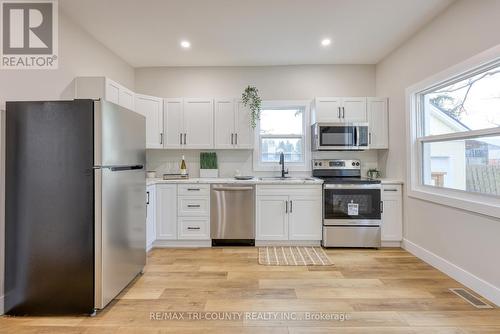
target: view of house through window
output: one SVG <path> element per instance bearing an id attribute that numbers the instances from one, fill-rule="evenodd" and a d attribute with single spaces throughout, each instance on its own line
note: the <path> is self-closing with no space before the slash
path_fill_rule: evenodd
<path id="1" fill-rule="evenodd" d="M 278 162 L 280 153 L 284 152 L 285 162 L 300 163 L 304 161 L 304 110 L 300 108 L 285 107 L 287 108 L 281 108 L 265 109 L 261 110 L 259 139 L 260 149 L 260 158 L 262 163 Z"/>
<path id="2" fill-rule="evenodd" d="M 422 126 L 418 140 L 422 146 L 422 169 L 423 183 L 427 185 L 461 190 L 492 195 L 500 195 L 500 65 L 497 64 L 462 79 L 436 89 L 420 94 Z M 440 138 L 432 137 L 441 134 Z M 487 133 L 483 131 L 487 129 L 491 130 Z"/>

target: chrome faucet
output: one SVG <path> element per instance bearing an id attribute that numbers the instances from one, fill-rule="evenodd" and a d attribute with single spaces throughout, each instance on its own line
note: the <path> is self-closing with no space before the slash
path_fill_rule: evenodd
<path id="1" fill-rule="evenodd" d="M 288 168 L 285 172 L 285 165 L 284 154 L 282 151 L 280 154 L 280 158 L 279 163 L 281 166 L 281 177 L 284 178 L 285 178 L 285 175 L 289 173 Z"/>

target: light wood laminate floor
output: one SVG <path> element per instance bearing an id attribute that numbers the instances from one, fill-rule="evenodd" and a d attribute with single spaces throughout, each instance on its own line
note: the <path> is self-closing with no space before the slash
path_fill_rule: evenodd
<path id="1" fill-rule="evenodd" d="M 209 248 L 204 249 L 156 249 L 150 252 L 144 274 L 132 284 L 108 307 L 94 317 L 0 317 L 0 333 L 264 333 L 437 333 L 442 334 L 461 333 L 500 333 L 500 309 L 477 309 L 447 290 L 461 285 L 402 249 L 362 250 L 326 250 L 335 266 L 329 267 L 309 267 L 263 266 L 257 264 L 257 248 Z M 173 317 L 180 314 L 186 317 L 198 315 L 213 318 L 232 316 L 232 320 L 165 320 L 166 315 Z M 307 311 L 310 315 L 332 317 L 333 320 L 304 320 Z M 343 322 L 337 317 L 347 317 Z M 268 320 L 264 316 L 278 318 Z"/>

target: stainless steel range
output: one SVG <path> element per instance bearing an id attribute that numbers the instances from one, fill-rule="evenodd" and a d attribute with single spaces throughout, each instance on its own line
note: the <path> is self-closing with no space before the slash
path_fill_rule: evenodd
<path id="1" fill-rule="evenodd" d="M 313 176 L 324 180 L 323 191 L 323 235 L 322 246 L 327 247 L 362 247 L 379 248 L 381 243 L 381 215 L 383 208 L 381 200 L 381 181 L 361 177 L 361 164 L 359 160 L 333 160 L 313 160 Z"/>

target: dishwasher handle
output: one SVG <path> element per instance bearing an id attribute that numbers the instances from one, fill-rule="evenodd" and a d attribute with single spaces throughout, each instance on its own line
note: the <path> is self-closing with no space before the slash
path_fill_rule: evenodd
<path id="1" fill-rule="evenodd" d="M 254 189 L 253 187 L 221 187 L 215 188 L 214 186 L 213 190 L 216 191 L 250 191 Z"/>

